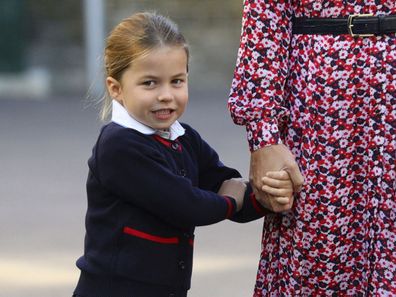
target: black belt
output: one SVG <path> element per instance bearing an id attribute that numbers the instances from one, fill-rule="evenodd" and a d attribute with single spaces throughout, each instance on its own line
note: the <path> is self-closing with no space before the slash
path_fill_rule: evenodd
<path id="1" fill-rule="evenodd" d="M 363 37 L 377 35 L 387 34 L 396 32 L 396 15 L 380 16 L 375 16 L 364 14 L 360 14 L 358 15 L 351 15 L 346 18 L 293 18 L 293 28 L 292 30 L 293 34 L 334 34 L 332 35 L 348 34 L 354 37 Z"/>

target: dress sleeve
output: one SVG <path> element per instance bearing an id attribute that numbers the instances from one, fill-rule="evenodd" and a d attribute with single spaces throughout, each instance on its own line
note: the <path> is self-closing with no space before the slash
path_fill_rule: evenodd
<path id="1" fill-rule="evenodd" d="M 268 145 L 281 143 L 279 126 L 288 116 L 288 112 L 285 107 L 284 96 L 284 87 L 288 71 L 288 63 L 291 34 L 291 24 L 292 10 L 290 0 L 283 1 L 265 0 L 245 0 L 242 19 L 242 29 L 237 61 L 231 88 L 228 104 L 234 123 L 246 126 L 250 150 L 252 151 Z"/>
<path id="2" fill-rule="evenodd" d="M 127 135 L 120 135 L 101 141 L 97 146 L 95 154 L 96 164 L 93 169 L 98 180 L 108 191 L 120 199 L 146 211 L 159 218 L 179 228 L 187 228 L 215 223 L 230 217 L 235 214 L 235 199 L 221 196 L 209 191 L 203 190 L 192 185 L 191 181 L 172 172 L 163 156 L 151 146 L 140 141 L 133 140 Z"/>

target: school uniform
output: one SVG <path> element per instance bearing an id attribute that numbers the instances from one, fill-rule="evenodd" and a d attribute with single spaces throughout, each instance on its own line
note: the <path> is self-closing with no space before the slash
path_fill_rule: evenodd
<path id="1" fill-rule="evenodd" d="M 176 122 L 171 126 L 169 132 L 158 132 L 134 120 L 120 104 L 114 101 L 112 121 L 103 127 L 88 163 L 89 169 L 87 184 L 88 207 L 86 218 L 85 254 L 76 262 L 81 274 L 75 293 L 76 296 L 91 297 L 172 297 L 187 296 L 187 291 L 190 287 L 195 226 L 209 225 L 227 219 L 244 222 L 262 217 L 266 211 L 256 202 L 249 185 L 246 192 L 243 209 L 237 213 L 235 200 L 229 197 L 223 197 L 216 193 L 224 180 L 241 177 L 237 170 L 222 165 L 217 154 L 190 126 Z"/>

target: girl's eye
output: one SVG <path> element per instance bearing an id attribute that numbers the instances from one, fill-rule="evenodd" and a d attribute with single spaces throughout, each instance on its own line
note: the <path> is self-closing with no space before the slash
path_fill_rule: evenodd
<path id="1" fill-rule="evenodd" d="M 147 81 L 144 81 L 142 84 L 145 86 L 151 87 L 155 85 L 155 81 L 151 80 Z"/>
<path id="2" fill-rule="evenodd" d="M 180 85 L 183 81 L 182 79 L 175 79 L 171 82 L 176 85 Z"/>

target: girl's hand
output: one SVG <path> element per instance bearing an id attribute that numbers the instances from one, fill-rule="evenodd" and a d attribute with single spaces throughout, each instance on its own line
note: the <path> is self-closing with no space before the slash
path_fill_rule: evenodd
<path id="1" fill-rule="evenodd" d="M 280 171 L 271 171 L 267 172 L 266 176 L 262 178 L 263 185 L 262 190 L 268 194 L 272 195 L 275 200 L 279 203 L 285 205 L 289 204 L 292 200 L 293 196 L 293 184 L 291 179 L 289 175 L 284 169 Z"/>
<path id="2" fill-rule="evenodd" d="M 225 180 L 222 184 L 218 192 L 219 195 L 224 196 L 230 197 L 236 200 L 236 206 L 237 204 L 236 210 L 238 211 L 242 208 L 246 189 L 246 181 L 241 178 L 233 178 L 229 180 Z"/>

